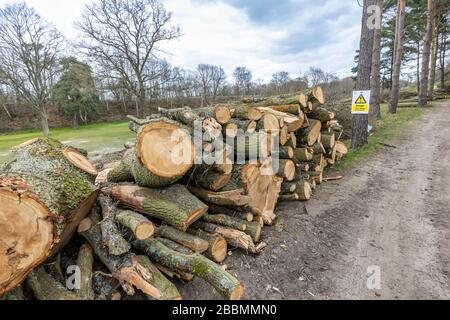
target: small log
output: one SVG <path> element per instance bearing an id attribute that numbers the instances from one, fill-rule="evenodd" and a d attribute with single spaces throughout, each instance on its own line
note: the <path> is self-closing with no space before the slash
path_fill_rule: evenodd
<path id="1" fill-rule="evenodd" d="M 153 223 L 143 216 L 133 211 L 125 210 L 118 210 L 116 217 L 116 222 L 130 230 L 133 234 L 138 240 L 144 240 L 149 238 L 153 236 L 155 229 Z"/>
<path id="2" fill-rule="evenodd" d="M 182 231 L 186 231 L 190 224 L 198 219 L 207 212 L 208 207 L 202 202 L 188 191 L 187 188 L 181 185 L 176 184 L 165 188 L 157 189 L 144 188 L 132 185 L 119 185 L 102 189 L 103 193 L 111 196 L 123 206 L 146 215 L 157 218 Z"/>
<path id="3" fill-rule="evenodd" d="M 250 222 L 254 220 L 254 215 L 250 212 L 241 211 L 230 208 L 225 207 L 216 205 L 214 204 L 209 204 L 209 213 L 214 214 L 225 214 L 229 216 L 237 218 L 248 221 Z"/>
<path id="4" fill-rule="evenodd" d="M 312 160 L 314 155 L 313 154 L 309 148 L 296 148 L 294 151 L 294 158 L 295 163 L 299 164 L 299 163 L 311 161 Z"/>
<path id="5" fill-rule="evenodd" d="M 244 120 L 246 120 L 257 121 L 261 119 L 263 115 L 260 111 L 253 107 L 248 106 L 244 104 L 229 104 L 227 105 L 220 105 L 227 107 L 230 111 L 232 119 L 233 118 Z"/>
<path id="6" fill-rule="evenodd" d="M 297 136 L 298 142 L 306 144 L 309 146 L 313 146 L 319 139 L 321 132 L 321 130 L 322 126 L 320 121 L 316 120 L 309 119 L 309 123 L 310 123 L 309 127 L 302 129 L 298 130 L 296 134 Z"/>
<path id="7" fill-rule="evenodd" d="M 215 105 L 217 106 L 194 109 L 192 111 L 202 117 L 208 118 L 212 118 L 216 119 L 218 123 L 222 125 L 226 124 L 230 121 L 231 117 L 231 113 L 229 109 L 225 106 L 221 105 Z"/>
<path id="8" fill-rule="evenodd" d="M 264 107 L 259 107 L 256 109 L 265 114 L 269 113 L 279 118 L 283 118 L 284 122 L 288 127 L 288 131 L 290 132 L 294 132 L 298 130 L 303 126 L 304 120 L 304 115 L 302 112 L 301 115 L 296 116 L 286 113 L 277 111 L 270 108 Z"/>
<path id="9" fill-rule="evenodd" d="M 281 128 L 279 134 L 280 145 L 283 146 L 285 146 L 287 143 L 290 137 L 290 134 L 288 130 L 288 126 L 286 125 L 280 126 Z"/>
<path id="10" fill-rule="evenodd" d="M 295 172 L 296 166 L 293 160 L 280 159 L 279 162 L 279 166 L 278 170 L 277 175 L 281 177 L 287 181 L 293 181 L 295 178 Z"/>
<path id="11" fill-rule="evenodd" d="M 80 300 L 80 298 L 74 293 L 68 290 L 60 283 L 45 271 L 44 267 L 40 267 L 35 269 L 28 275 L 28 279 L 27 283 L 32 290 L 37 300 Z"/>
<path id="12" fill-rule="evenodd" d="M 312 103 L 313 105 L 313 109 L 319 106 L 319 105 L 323 105 L 325 102 L 325 101 L 322 89 L 320 86 L 316 86 L 314 87 L 313 87 L 311 92 L 308 97 L 308 101 Z"/>
<path id="13" fill-rule="evenodd" d="M 214 234 L 208 233 L 200 229 L 189 228 L 188 231 L 189 233 L 206 241 L 209 243 L 208 249 L 203 253 L 206 257 L 217 263 L 222 263 L 226 259 L 228 251 L 227 248 L 227 242 L 222 236 Z"/>
<path id="14" fill-rule="evenodd" d="M 281 105 L 273 106 L 267 106 L 270 108 L 276 111 L 287 113 L 298 116 L 302 114 L 299 103 L 294 104 Z"/>
<path id="15" fill-rule="evenodd" d="M 322 133 L 321 136 L 321 142 L 325 149 L 333 149 L 334 147 L 336 142 L 335 135 L 334 133 Z"/>
<path id="16" fill-rule="evenodd" d="M 197 222 L 193 224 L 193 228 L 197 228 L 213 234 L 217 234 L 225 238 L 228 244 L 234 247 L 239 248 L 251 253 L 256 254 L 260 252 L 254 243 L 252 237 L 244 232 L 235 229 L 219 226 L 214 224 L 201 221 L 197 221 Z"/>
<path id="17" fill-rule="evenodd" d="M 92 247 L 96 255 L 100 260 L 110 271 L 114 277 L 120 281 L 127 294 L 132 295 L 135 293 L 133 286 L 140 290 L 144 293 L 158 300 L 162 298 L 162 293 L 150 283 L 152 275 L 147 269 L 138 262 L 137 258 L 134 254 L 129 253 L 119 256 L 110 255 L 107 250 L 101 245 L 102 239 L 101 230 L 99 225 L 100 219 L 97 214 L 91 214 L 88 218 L 84 219 L 80 224 L 78 228 L 78 233 L 88 241 Z"/>
<path id="18" fill-rule="evenodd" d="M 310 169 L 310 164 L 307 162 L 301 162 L 297 164 L 296 163 L 297 168 L 302 172 L 308 172 Z"/>
<path id="19" fill-rule="evenodd" d="M 194 275 L 190 273 L 177 270 L 170 269 L 158 263 L 154 262 L 154 264 L 157 268 L 159 270 L 163 273 L 168 277 L 172 279 L 176 278 L 183 281 L 188 282 L 192 281 L 194 279 Z"/>
<path id="20" fill-rule="evenodd" d="M 259 223 L 254 222 L 250 222 L 240 219 L 231 217 L 226 215 L 222 215 L 218 214 L 219 215 L 207 215 L 201 218 L 206 222 L 223 226 L 238 230 L 244 232 L 252 237 L 254 242 L 259 242 L 261 234 L 262 229 Z"/>
<path id="21" fill-rule="evenodd" d="M 280 129 L 280 124 L 279 120 L 275 115 L 268 113 L 264 113 L 263 117 L 257 122 L 257 127 L 255 128 L 259 131 L 274 132 L 278 132 Z"/>
<path id="22" fill-rule="evenodd" d="M 320 122 L 325 123 L 334 119 L 335 115 L 335 114 L 331 112 L 324 108 L 318 107 L 316 108 L 314 108 L 312 112 L 308 113 L 308 117 L 311 119 L 319 120 Z"/>
<path id="23" fill-rule="evenodd" d="M 102 238 L 102 242 L 103 246 L 107 247 L 109 254 L 117 256 L 124 254 L 130 251 L 131 245 L 125 240 L 120 232 L 117 227 L 115 219 L 117 208 L 113 203 L 111 198 L 103 195 L 99 195 L 98 202 L 102 209 L 103 219 L 101 223 Z"/>
<path id="24" fill-rule="evenodd" d="M 161 237 L 168 239 L 177 243 L 195 252 L 202 253 L 207 250 L 209 245 L 208 242 L 200 238 L 184 232 L 182 232 L 172 227 L 168 226 L 161 226 L 156 229 L 156 236 Z"/>
<path id="25" fill-rule="evenodd" d="M 293 148 L 290 146 L 280 146 L 278 156 L 281 159 L 293 159 L 294 157 L 294 148 Z"/>
<path id="26" fill-rule="evenodd" d="M 94 253 L 92 248 L 89 244 L 85 244 L 80 247 L 77 260 L 77 265 L 80 271 L 80 285 L 79 289 L 75 289 L 75 293 L 83 300 L 95 300 L 95 295 L 92 282 L 93 277 L 93 273 Z"/>
<path id="27" fill-rule="evenodd" d="M 251 199 L 249 196 L 243 195 L 244 189 L 237 189 L 229 191 L 216 192 L 191 186 L 189 189 L 194 195 L 206 202 L 222 206 L 241 207 L 245 206 L 249 204 Z"/>
<path id="28" fill-rule="evenodd" d="M 153 275 L 152 279 L 150 281 L 152 285 L 160 291 L 162 295 L 160 300 L 183 300 L 176 286 L 169 281 L 150 260 L 147 256 L 137 256 L 137 261 Z M 147 296 L 151 300 L 155 299 L 151 296 Z"/>
<path id="29" fill-rule="evenodd" d="M 164 266 L 186 272 L 192 273 L 204 279 L 216 289 L 225 299 L 234 300 L 239 300 L 242 296 L 244 292 L 244 286 L 235 278 L 221 268 L 221 267 L 205 257 L 197 253 L 183 254 L 169 248 L 160 242 L 154 239 L 150 239 L 143 241 L 135 241 L 133 244 L 136 248 L 144 252 L 153 259 Z"/>
<path id="30" fill-rule="evenodd" d="M 294 193 L 296 191 L 297 187 L 297 183 L 295 182 L 283 182 L 282 187 L 281 185 L 281 190 L 282 194 L 290 193 Z"/>
<path id="31" fill-rule="evenodd" d="M 304 180 L 300 180 L 302 181 L 297 182 L 297 189 L 295 192 L 298 196 L 300 201 L 307 201 L 311 199 L 312 195 L 312 191 L 311 186 L 309 182 Z"/>

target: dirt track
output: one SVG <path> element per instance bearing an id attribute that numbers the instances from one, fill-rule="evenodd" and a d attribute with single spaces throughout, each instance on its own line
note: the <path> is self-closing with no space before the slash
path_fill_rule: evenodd
<path id="1" fill-rule="evenodd" d="M 402 137 L 393 143 L 397 148 L 386 147 L 369 161 L 358 168 L 345 173 L 345 180 L 327 183 L 321 186 L 314 199 L 307 203 L 283 203 L 279 205 L 278 212 L 281 218 L 276 227 L 265 229 L 264 237 L 270 246 L 258 257 L 246 256 L 235 250 L 227 261 L 228 270 L 246 284 L 246 299 L 450 299 L 450 102 L 442 102 L 403 133 Z M 220 298 L 202 280 L 196 279 L 194 285 L 180 285 L 184 298 L 207 299 Z M 378 266 L 381 273 L 381 289 L 371 290 L 367 288 L 368 266 Z"/>

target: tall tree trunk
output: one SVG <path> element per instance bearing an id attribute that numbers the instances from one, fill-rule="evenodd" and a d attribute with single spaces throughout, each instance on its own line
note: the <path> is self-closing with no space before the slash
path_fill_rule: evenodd
<path id="1" fill-rule="evenodd" d="M 447 35 L 444 30 L 441 35 L 440 54 L 440 75 L 441 79 L 440 80 L 441 84 L 441 88 L 442 90 L 445 86 L 445 67 L 446 47 Z"/>
<path id="2" fill-rule="evenodd" d="M 12 118 L 11 114 L 8 109 L 6 105 L 7 104 L 2 103 L 2 106 L 7 115 L 10 120 L 12 120 Z"/>
<path id="3" fill-rule="evenodd" d="M 73 129 L 77 130 L 78 128 L 79 130 L 78 116 L 77 112 L 74 112 L 72 119 L 72 125 Z"/>
<path id="4" fill-rule="evenodd" d="M 438 54 L 439 38 L 438 34 L 439 32 L 439 27 L 440 15 L 437 11 L 438 9 L 435 4 L 435 14 L 433 18 L 434 20 L 434 25 L 432 29 L 432 37 L 431 44 L 432 42 L 431 53 L 431 62 L 430 79 L 428 93 L 428 99 L 433 101 L 434 97 L 434 90 L 436 75 L 437 58 Z"/>
<path id="5" fill-rule="evenodd" d="M 417 44 L 417 59 L 416 72 L 417 90 L 417 94 L 419 94 L 420 88 L 420 41 L 418 41 Z"/>
<path id="6" fill-rule="evenodd" d="M 434 0 L 428 0 L 427 28 L 423 48 L 423 54 L 421 76 L 421 80 L 419 96 L 419 104 L 418 102 L 419 107 L 423 107 L 427 105 L 428 101 L 428 84 L 430 69 L 430 56 L 431 52 L 430 51 L 432 38 L 434 19 L 433 20 L 434 4 Z"/>
<path id="7" fill-rule="evenodd" d="M 380 77 L 381 57 L 381 44 L 382 34 L 381 30 L 382 20 L 382 8 L 383 0 L 376 0 L 376 5 L 378 9 L 377 18 L 379 25 L 377 25 L 374 31 L 374 37 L 373 56 L 372 61 L 371 98 L 371 113 L 377 120 L 381 119 L 381 112 L 380 108 L 381 98 L 381 81 Z"/>
<path id="8" fill-rule="evenodd" d="M 362 19 L 361 37 L 360 44 L 359 61 L 357 82 L 356 89 L 359 90 L 370 90 L 371 80 L 370 82 L 371 71 L 374 36 L 374 30 L 370 29 L 367 23 L 370 17 L 368 10 L 369 6 L 374 5 L 376 0 L 364 0 Z M 361 115 L 353 115 L 352 124 L 352 148 L 356 149 L 361 147 L 367 143 L 368 135 L 368 115 Z"/>
<path id="9" fill-rule="evenodd" d="M 48 116 L 46 111 L 41 111 L 41 126 L 43 134 L 44 137 L 50 136 L 48 135 L 50 134 L 48 120 Z"/>
<path id="10" fill-rule="evenodd" d="M 395 42 L 394 62 L 393 71 L 392 86 L 390 99 L 389 106 L 389 113 L 396 113 L 399 98 L 400 84 L 400 77 L 401 65 L 403 54 L 404 23 L 405 23 L 406 0 L 398 0 L 398 17 L 396 25 Z"/>

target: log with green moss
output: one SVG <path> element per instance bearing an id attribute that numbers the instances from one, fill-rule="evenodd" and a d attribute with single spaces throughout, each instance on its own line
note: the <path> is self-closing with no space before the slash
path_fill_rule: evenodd
<path id="1" fill-rule="evenodd" d="M 137 259 L 136 255 L 129 253 L 119 256 L 110 255 L 108 251 L 102 244 L 102 237 L 100 225 L 100 217 L 93 212 L 89 217 L 84 219 L 80 224 L 78 228 L 78 233 L 87 240 L 92 247 L 96 255 L 100 260 L 108 269 L 115 278 L 121 282 L 123 288 L 128 295 L 134 295 L 136 288 L 158 300 L 162 298 L 162 294 L 159 289 L 152 285 L 151 280 L 153 276 L 151 272 L 141 265 Z"/>
<path id="2" fill-rule="evenodd" d="M 228 191 L 224 191 L 216 192 L 209 190 L 190 186 L 189 191 L 199 198 L 207 203 L 215 204 L 220 206 L 243 207 L 249 204 L 251 200 L 250 196 L 243 195 L 245 189 L 241 188 L 235 189 Z"/>
<path id="3" fill-rule="evenodd" d="M 191 234 L 204 240 L 208 242 L 209 245 L 207 250 L 203 254 L 214 262 L 221 263 L 226 259 L 228 251 L 227 248 L 227 241 L 223 237 L 219 235 L 206 232 L 200 229 L 190 228 L 187 230 Z"/>
<path id="4" fill-rule="evenodd" d="M 245 209 L 238 210 L 234 208 L 220 206 L 213 204 L 209 204 L 209 213 L 214 214 L 225 214 L 229 216 L 237 218 L 251 222 L 254 219 L 254 215 L 250 212 L 243 210 Z"/>
<path id="5" fill-rule="evenodd" d="M 85 167 L 87 171 L 91 166 L 85 157 L 77 152 L 71 150 L 56 140 L 45 138 L 37 138 L 14 148 L 12 152 L 13 159 L 0 167 L 0 233 L 1 237 L 0 246 L 0 296 L 21 283 L 32 269 L 39 265 L 66 245 L 76 231 L 77 224 L 86 216 L 96 200 L 99 191 L 93 186 L 94 176 L 90 173 L 79 168 Z"/>
<path id="6" fill-rule="evenodd" d="M 136 239 L 140 240 L 144 240 L 153 236 L 155 228 L 152 222 L 145 217 L 140 214 L 133 211 L 118 209 L 116 216 L 116 222 L 125 227 L 132 232 Z"/>
<path id="7" fill-rule="evenodd" d="M 118 185 L 102 189 L 102 192 L 113 197 L 122 206 L 152 217 L 157 218 L 182 231 L 186 231 L 190 224 L 197 220 L 207 212 L 208 208 L 205 204 L 187 190 L 183 185 L 176 184 L 165 188 L 157 189 L 145 188 L 132 185 Z"/>
<path id="8" fill-rule="evenodd" d="M 95 300 L 95 295 L 92 283 L 93 276 L 93 272 L 94 254 L 92 247 L 88 244 L 84 244 L 80 248 L 77 259 L 77 266 L 79 267 L 80 275 L 80 287 L 75 289 L 75 293 L 83 300 Z"/>
<path id="9" fill-rule="evenodd" d="M 324 131 L 321 135 L 321 142 L 325 149 L 329 150 L 334 148 L 336 142 L 336 138 L 334 133 L 324 133 Z"/>
<path id="10" fill-rule="evenodd" d="M 117 208 L 110 197 L 103 195 L 99 195 L 98 202 L 102 210 L 101 210 L 103 218 L 101 223 L 102 239 L 102 243 L 107 249 L 108 247 L 108 252 L 112 255 L 118 256 L 126 253 L 130 251 L 131 245 L 126 241 L 117 227 L 115 218 L 117 210 Z"/>
<path id="11" fill-rule="evenodd" d="M 295 162 L 297 164 L 310 161 L 313 159 L 313 154 L 309 148 L 296 148 L 294 151 L 294 157 L 293 159 Z"/>
<path id="12" fill-rule="evenodd" d="M 314 108 L 312 112 L 308 113 L 308 117 L 311 119 L 314 119 L 319 121 L 323 123 L 327 123 L 329 121 L 334 119 L 335 115 L 334 113 L 327 110 L 327 109 L 320 107 L 316 107 L 318 108 Z"/>
<path id="13" fill-rule="evenodd" d="M 223 226 L 241 231 L 251 236 L 254 242 L 259 242 L 261 234 L 262 229 L 259 223 L 253 222 L 249 222 L 238 218 L 234 218 L 230 216 L 222 214 L 218 214 L 214 215 L 206 215 L 201 219 L 206 222 Z"/>
<path id="14" fill-rule="evenodd" d="M 230 111 L 231 117 L 234 118 L 244 120 L 257 121 L 261 119 L 263 115 L 262 113 L 255 108 L 249 106 L 245 104 L 223 104 L 219 106 L 223 106 L 227 107 Z"/>
<path id="15" fill-rule="evenodd" d="M 156 229 L 156 235 L 170 240 L 180 244 L 189 249 L 196 252 L 201 253 L 205 252 L 209 246 L 208 242 L 198 237 L 192 235 L 188 233 L 180 231 L 179 230 L 169 226 L 161 226 Z"/>
<path id="16" fill-rule="evenodd" d="M 45 270 L 43 266 L 41 266 L 33 270 L 28 276 L 27 282 L 29 286 L 32 290 L 37 300 L 80 300 L 80 298 L 74 293 L 68 290 L 60 283 L 49 274 Z"/>
<path id="17" fill-rule="evenodd" d="M 152 279 L 150 280 L 151 284 L 161 292 L 161 300 L 180 300 L 182 299 L 181 295 L 175 285 L 166 278 L 162 273 L 150 260 L 147 256 L 137 256 L 138 262 L 152 274 Z M 155 299 L 151 296 L 147 296 L 150 301 Z"/>
<path id="18" fill-rule="evenodd" d="M 225 299 L 232 300 L 239 300 L 243 296 L 244 290 L 244 286 L 235 278 L 218 265 L 200 254 L 192 252 L 188 254 L 181 253 L 171 249 L 155 239 L 150 239 L 142 241 L 136 241 L 132 243 L 136 248 L 146 253 L 151 258 L 166 267 L 180 270 L 186 272 L 192 273 L 202 278 L 214 287 Z"/>
<path id="19" fill-rule="evenodd" d="M 297 187 L 297 183 L 295 182 L 283 182 L 283 183 L 281 187 L 281 193 L 283 194 L 290 193 L 294 193 L 296 191 Z"/>
<path id="20" fill-rule="evenodd" d="M 277 154 L 280 159 L 293 159 L 294 155 L 294 148 L 293 148 L 290 146 L 281 146 L 280 145 L 278 154 Z"/>
<path id="21" fill-rule="evenodd" d="M 108 173 L 108 181 L 113 182 L 130 182 L 134 181 L 141 186 L 154 187 L 162 187 L 173 183 L 181 179 L 189 170 L 193 166 L 195 151 L 191 136 L 180 124 L 171 120 L 163 118 L 149 120 L 149 123 L 139 129 L 136 141 L 136 147 L 127 151 L 119 165 Z"/>

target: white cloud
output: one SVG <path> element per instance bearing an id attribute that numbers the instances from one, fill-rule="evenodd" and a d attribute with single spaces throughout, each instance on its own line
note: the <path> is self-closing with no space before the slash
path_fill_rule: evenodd
<path id="1" fill-rule="evenodd" d="M 319 66 L 329 72 L 334 72 L 341 76 L 349 75 L 359 38 L 360 10 L 356 1 L 346 2 L 339 0 L 316 0 L 323 6 L 301 0 L 289 1 L 279 3 L 269 2 L 278 9 L 263 17 L 269 21 L 261 21 L 248 8 L 230 5 L 223 0 L 165 0 L 166 8 L 173 13 L 173 21 L 181 26 L 184 37 L 167 44 L 167 49 L 172 53 L 167 59 L 174 65 L 184 68 L 194 69 L 199 63 L 205 63 L 221 65 L 230 77 L 236 66 L 245 66 L 252 70 L 255 79 L 260 78 L 268 81 L 274 72 L 285 70 L 294 75 L 307 70 L 309 66 Z M 93 0 L 73 0 L 69 1 L 53 0 L 25 0 L 28 4 L 36 8 L 41 15 L 52 23 L 70 39 L 77 38 L 73 23 L 80 15 L 84 5 Z M 0 0 L 0 6 L 10 3 L 16 0 Z M 255 1 L 252 8 L 260 9 Z M 270 13 L 268 7 L 266 13 Z"/>

